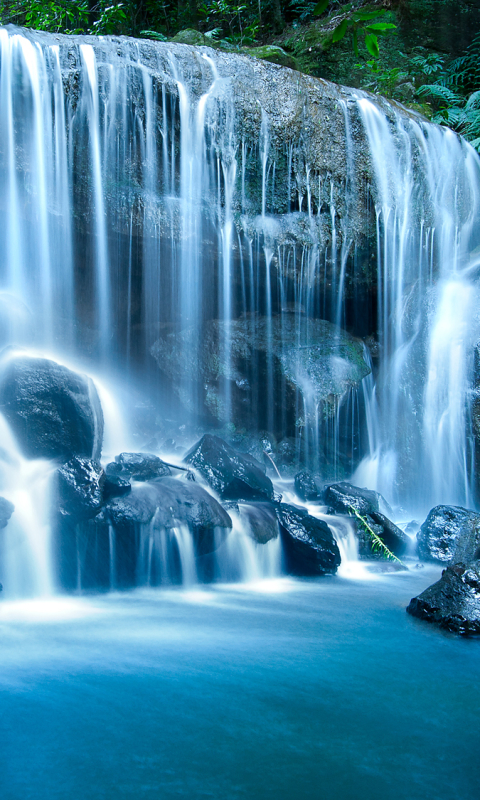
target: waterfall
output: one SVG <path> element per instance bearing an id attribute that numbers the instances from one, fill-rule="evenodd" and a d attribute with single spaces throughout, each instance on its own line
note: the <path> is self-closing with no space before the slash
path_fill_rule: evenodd
<path id="1" fill-rule="evenodd" d="M 460 137 L 388 102 L 241 56 L 200 48 L 130 39 L 56 36 L 9 27 L 0 31 L 0 346 L 25 346 L 82 363 L 82 370 L 114 379 L 128 397 L 146 397 L 154 420 L 138 445 L 171 437 L 168 426 L 191 438 L 208 428 L 243 441 L 270 439 L 280 470 L 306 464 L 327 480 L 349 479 L 382 492 L 391 504 L 421 515 L 437 502 L 471 505 L 475 502 L 474 450 L 469 407 L 474 377 L 474 347 L 480 336 L 477 308 L 480 176 L 478 155 Z M 173 558 L 186 583 L 198 580 L 188 532 L 180 528 L 167 534 L 151 529 L 139 532 L 143 583 L 151 583 Z M 258 546 L 237 524 L 227 544 L 219 550 L 216 579 L 272 574 L 279 571 L 279 545 L 267 544 L 259 568 Z M 112 563 L 107 583 L 115 585 L 114 538 L 110 530 L 108 545 Z M 127 424 L 135 402 L 126 400 Z M 375 347 L 373 361 L 364 342 Z"/>

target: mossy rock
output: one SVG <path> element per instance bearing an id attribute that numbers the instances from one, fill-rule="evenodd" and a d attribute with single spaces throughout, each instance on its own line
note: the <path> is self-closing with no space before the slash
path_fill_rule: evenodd
<path id="1" fill-rule="evenodd" d="M 177 43 L 190 45 L 197 46 L 203 46 L 209 43 L 205 36 L 200 32 L 194 29 L 184 29 L 186 30 L 179 31 L 170 41 Z"/>
<path id="2" fill-rule="evenodd" d="M 259 59 L 265 60 L 282 66 L 288 67 L 292 69 L 299 70 L 299 66 L 297 60 L 292 56 L 285 52 L 281 47 L 274 45 L 266 45 L 258 47 L 245 47 L 241 49 L 241 52 Z"/>

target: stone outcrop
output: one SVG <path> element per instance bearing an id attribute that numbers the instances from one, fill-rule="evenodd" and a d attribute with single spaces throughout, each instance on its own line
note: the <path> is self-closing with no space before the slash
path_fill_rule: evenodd
<path id="1" fill-rule="evenodd" d="M 348 391 L 357 386 L 371 370 L 365 361 L 363 343 L 326 320 L 310 319 L 292 312 L 270 318 L 258 315 L 249 315 L 228 323 L 216 320 L 207 323 L 201 340 L 194 328 L 169 334 L 157 340 L 151 350 L 161 370 L 188 411 L 193 412 L 193 397 L 203 405 L 203 414 L 218 423 L 229 423 L 252 430 L 270 430 L 278 440 L 313 421 L 318 414 L 322 420 L 331 417 Z M 198 391 L 185 390 L 185 375 L 193 375 Z"/>
<path id="2" fill-rule="evenodd" d="M 408 613 L 417 618 L 434 623 L 447 630 L 463 635 L 480 635 L 480 561 L 476 560 L 467 564 L 460 563 L 447 567 L 443 572 L 440 580 L 428 588 L 417 597 L 412 599 L 407 609 Z"/>
<path id="3" fill-rule="evenodd" d="M 480 549 L 480 514 L 460 507 L 448 506 L 437 506 L 431 510 L 417 535 L 418 552 L 420 557 L 427 561 L 433 561 L 445 564 L 454 564 L 460 562 L 468 562 L 478 557 L 477 553 Z"/>
<path id="4" fill-rule="evenodd" d="M 65 463 L 75 456 L 97 459 L 101 452 L 103 433 L 103 416 L 97 392 L 92 380 L 50 360 L 19 355 L 6 362 L 0 375 L 0 409 L 8 421 L 25 456 L 32 458 L 57 459 Z"/>
<path id="5" fill-rule="evenodd" d="M 195 468 L 200 472 L 211 487 L 224 499 L 237 500 L 273 500 L 273 486 L 271 480 L 266 476 L 262 465 L 251 456 L 240 453 L 218 437 L 207 434 L 185 455 L 184 462 Z"/>
<path id="6" fill-rule="evenodd" d="M 277 507 L 277 512 L 287 564 L 287 568 L 290 573 L 302 576 L 327 575 L 335 573 L 341 561 L 338 546 L 327 524 L 323 521 L 309 515 L 306 510 L 286 504 L 280 503 Z"/>

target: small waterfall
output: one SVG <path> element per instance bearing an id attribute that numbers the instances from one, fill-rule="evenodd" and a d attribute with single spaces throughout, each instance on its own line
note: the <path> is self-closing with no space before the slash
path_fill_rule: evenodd
<path id="1" fill-rule="evenodd" d="M 40 459 L 26 459 L 22 454 L 8 424 L 0 413 L 0 433 L 2 444 L 0 452 L 0 478 L 3 496 L 14 505 L 15 510 L 7 526 L 1 533 L 0 542 L 1 562 L 4 566 L 2 573 L 2 579 L 5 595 L 11 598 L 35 596 L 47 596 L 53 593 L 54 585 L 50 548 L 51 544 L 50 515 L 50 483 L 56 466 L 49 461 Z"/>

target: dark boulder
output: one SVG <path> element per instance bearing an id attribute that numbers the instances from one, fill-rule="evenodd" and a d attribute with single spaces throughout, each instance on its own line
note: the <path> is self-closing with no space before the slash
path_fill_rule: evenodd
<path id="1" fill-rule="evenodd" d="M 378 492 L 357 487 L 345 482 L 330 485 L 325 489 L 324 501 L 338 513 L 353 514 L 358 513 L 387 547 L 395 556 L 400 557 L 406 553 L 410 543 L 409 537 L 394 523 L 380 511 L 380 507 L 388 507 L 387 503 Z M 359 541 L 359 555 L 364 558 L 383 558 L 387 556 L 381 549 L 377 549 L 368 530 L 357 516 L 357 533 Z"/>
<path id="2" fill-rule="evenodd" d="M 116 529 L 133 531 L 139 525 L 151 524 L 154 529 L 171 529 L 181 524 L 187 524 L 194 537 L 196 555 L 202 555 L 213 551 L 222 543 L 232 525 L 229 515 L 213 497 L 197 484 L 187 481 L 166 477 L 135 486 L 128 495 L 110 500 L 104 508 L 105 519 Z"/>
<path id="3" fill-rule="evenodd" d="M 377 492 L 370 490 L 358 487 L 346 482 L 337 483 L 329 485 L 325 490 L 325 502 L 339 513 L 347 514 L 352 512 L 352 508 L 356 510 L 363 515 L 379 512 L 381 495 Z"/>
<path id="4" fill-rule="evenodd" d="M 96 459 L 100 457 L 103 434 L 103 417 L 97 392 L 92 380 L 86 376 L 76 373 L 57 363 L 49 360 L 24 356 L 10 359 L 3 368 L 0 380 L 0 409 L 11 426 L 24 455 L 30 458 L 58 459 L 65 462 L 76 456 Z"/>
<path id="5" fill-rule="evenodd" d="M 327 524 L 323 521 L 309 515 L 305 510 L 286 504 L 278 504 L 277 511 L 288 570 L 292 574 L 304 576 L 334 574 L 341 562 L 338 546 Z"/>
<path id="6" fill-rule="evenodd" d="M 104 500 L 106 501 L 113 497 L 122 496 L 130 492 L 131 488 L 131 483 L 129 479 L 116 475 L 106 473 L 103 488 L 103 492 Z"/>
<path id="7" fill-rule="evenodd" d="M 480 545 L 480 514 L 460 507 L 439 505 L 435 507 L 430 511 L 417 536 L 418 553 L 422 559 L 447 564 L 472 561 L 476 556 L 476 552 Z"/>
<path id="8" fill-rule="evenodd" d="M 239 513 L 245 524 L 247 534 L 255 541 L 260 544 L 265 544 L 271 540 L 277 538 L 279 534 L 279 525 L 276 513 L 275 508 L 272 504 L 264 502 L 254 502 L 256 503 L 242 504 L 239 505 Z"/>
<path id="9" fill-rule="evenodd" d="M 0 530 L 6 527 L 10 518 L 15 510 L 15 506 L 11 502 L 4 498 L 0 496 Z"/>
<path id="10" fill-rule="evenodd" d="M 266 476 L 261 464 L 252 456 L 240 453 L 218 437 L 207 434 L 185 455 L 184 462 L 196 468 L 204 477 L 212 488 L 224 499 L 265 500 L 273 500 L 274 496 L 273 485 L 270 479 Z"/>
<path id="11" fill-rule="evenodd" d="M 294 481 L 295 492 L 300 499 L 306 502 L 320 502 L 323 500 L 324 492 L 317 479 L 309 471 L 302 471 L 295 476 Z"/>
<path id="12" fill-rule="evenodd" d="M 447 630 L 463 635 L 480 635 L 480 561 L 476 560 L 468 564 L 460 563 L 448 567 L 443 571 L 441 579 L 428 588 L 417 597 L 413 597 L 406 611 L 413 616 L 434 623 Z"/>
<path id="13" fill-rule="evenodd" d="M 147 481 L 159 477 L 170 476 L 171 472 L 168 466 L 156 455 L 147 453 L 122 453 L 115 457 L 115 461 L 109 463 L 106 467 L 106 475 L 110 478 L 122 478 L 126 480 Z"/>
<path id="14" fill-rule="evenodd" d="M 99 463 L 87 458 L 75 457 L 56 471 L 56 480 L 57 506 L 59 513 L 63 516 L 72 518 L 76 521 L 88 519 L 97 515 L 103 503 L 103 485 L 105 476 L 102 468 Z"/>

